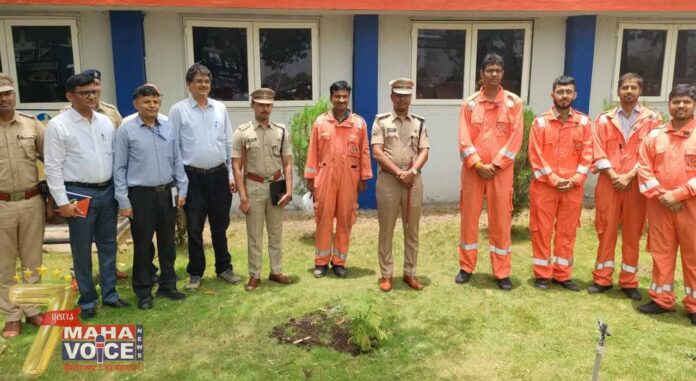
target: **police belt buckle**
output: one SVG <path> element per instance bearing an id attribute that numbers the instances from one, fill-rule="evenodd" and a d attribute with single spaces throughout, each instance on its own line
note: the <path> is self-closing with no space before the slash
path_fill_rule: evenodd
<path id="1" fill-rule="evenodd" d="M 167 185 L 159 185 L 161 186 L 156 186 L 155 189 L 156 192 L 162 192 L 166 190 Z"/>
<path id="2" fill-rule="evenodd" d="M 264 179 L 265 182 L 271 182 L 275 181 L 275 176 L 273 175 L 269 175 L 271 176 L 265 176 Z"/>
<path id="3" fill-rule="evenodd" d="M 25 199 L 25 193 L 27 192 L 13 192 L 15 193 L 10 193 L 10 201 L 21 201 Z"/>

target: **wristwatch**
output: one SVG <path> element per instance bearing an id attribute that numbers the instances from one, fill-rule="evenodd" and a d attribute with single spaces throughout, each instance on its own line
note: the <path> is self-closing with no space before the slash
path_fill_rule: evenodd
<path id="1" fill-rule="evenodd" d="M 413 175 L 418 175 L 420 171 L 418 169 L 414 168 L 412 168 L 411 171 Z"/>

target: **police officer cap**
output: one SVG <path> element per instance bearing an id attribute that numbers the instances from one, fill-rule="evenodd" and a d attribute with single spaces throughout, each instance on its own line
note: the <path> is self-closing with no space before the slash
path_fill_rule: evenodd
<path id="1" fill-rule="evenodd" d="M 389 82 L 393 92 L 397 94 L 408 95 L 412 94 L 413 92 L 414 81 L 410 79 L 406 78 L 399 78 L 393 80 Z"/>
<path id="2" fill-rule="evenodd" d="M 264 104 L 274 104 L 275 91 L 269 88 L 261 88 L 253 91 L 250 95 L 252 100 L 257 103 Z"/>
<path id="3" fill-rule="evenodd" d="M 12 78 L 8 75 L 3 73 L 0 73 L 0 92 L 5 92 L 14 90 L 14 82 Z"/>
<path id="4" fill-rule="evenodd" d="M 88 69 L 84 71 L 81 74 L 88 76 L 101 81 L 101 73 L 99 70 L 95 69 Z"/>

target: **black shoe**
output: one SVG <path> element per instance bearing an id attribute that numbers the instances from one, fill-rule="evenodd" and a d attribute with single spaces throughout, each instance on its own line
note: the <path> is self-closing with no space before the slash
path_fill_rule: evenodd
<path id="1" fill-rule="evenodd" d="M 81 309 L 80 315 L 81 319 L 86 320 L 92 319 L 92 318 L 96 317 L 96 309 L 93 307 L 89 308 L 87 308 Z"/>
<path id="2" fill-rule="evenodd" d="M 512 285 L 511 281 L 509 277 L 505 277 L 507 278 L 498 279 L 496 280 L 499 288 L 505 291 L 509 291 L 512 290 Z"/>
<path id="3" fill-rule="evenodd" d="M 316 278 L 320 278 L 324 276 L 325 276 L 328 271 L 328 265 L 324 266 L 315 266 L 315 269 L 313 270 L 313 274 Z"/>
<path id="4" fill-rule="evenodd" d="M 113 302 L 103 302 L 104 307 L 105 306 L 108 306 L 114 308 L 121 308 L 130 307 L 130 304 L 127 302 L 119 298 Z"/>
<path id="5" fill-rule="evenodd" d="M 639 301 L 643 299 L 637 288 L 622 288 L 622 290 L 626 295 L 629 298 L 635 301 Z"/>
<path id="6" fill-rule="evenodd" d="M 606 286 L 600 285 L 596 283 L 591 283 L 593 284 L 589 286 L 587 290 L 589 294 L 603 293 L 608 290 L 612 289 L 613 286 L 611 284 Z"/>
<path id="7" fill-rule="evenodd" d="M 468 283 L 472 275 L 472 273 L 467 272 L 464 270 L 460 269 L 459 273 L 456 275 L 455 279 L 455 283 L 460 284 Z"/>
<path id="8" fill-rule="evenodd" d="M 534 284 L 535 287 L 541 290 L 548 290 L 550 283 L 549 279 L 540 278 L 536 278 Z"/>
<path id="9" fill-rule="evenodd" d="M 687 313 L 688 316 L 692 324 L 692 325 L 696 326 L 696 313 Z"/>
<path id="10" fill-rule="evenodd" d="M 343 266 L 332 265 L 332 269 L 334 273 L 337 277 L 344 278 L 346 277 L 348 273 L 345 267 Z"/>
<path id="11" fill-rule="evenodd" d="M 176 290 L 164 289 L 158 289 L 156 296 L 158 298 L 165 298 L 176 301 L 186 299 L 186 295 Z"/>
<path id="12" fill-rule="evenodd" d="M 138 308 L 142 310 L 148 310 L 153 308 L 154 306 L 152 297 L 147 297 L 138 300 Z"/>
<path id="13" fill-rule="evenodd" d="M 572 291 L 577 292 L 581 290 L 579 288 L 572 280 L 568 279 L 569 280 L 562 281 L 552 280 L 553 283 L 559 285 L 563 288 Z"/>
<path id="14" fill-rule="evenodd" d="M 664 313 L 673 312 L 673 311 L 663 308 L 653 301 L 650 301 L 649 303 L 642 305 L 636 308 L 642 313 L 647 314 L 660 314 Z"/>

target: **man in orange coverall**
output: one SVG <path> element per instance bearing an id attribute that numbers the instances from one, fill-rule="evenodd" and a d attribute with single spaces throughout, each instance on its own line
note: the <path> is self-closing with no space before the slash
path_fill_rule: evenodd
<path id="1" fill-rule="evenodd" d="M 522 103 L 521 99 L 512 93 L 504 90 L 500 85 L 504 74 L 504 61 L 498 54 L 490 53 L 483 58 L 480 73 L 482 88 L 466 99 L 460 109 L 459 142 L 460 156 L 463 162 L 461 170 L 460 217 L 460 243 L 458 248 L 460 269 L 454 280 L 459 284 L 468 282 L 476 266 L 478 250 L 478 225 L 483 206 L 483 199 L 486 195 L 489 227 L 489 248 L 493 274 L 497 281 L 499 288 L 508 291 L 513 288 L 510 279 L 511 259 L 511 223 L 514 159 L 521 146 L 523 132 Z"/>
<path id="2" fill-rule="evenodd" d="M 598 116 L 593 131 L 593 163 L 596 170 L 600 172 L 595 192 L 595 227 L 599 241 L 592 285 L 587 288 L 589 293 L 602 293 L 612 288 L 612 276 L 615 266 L 614 257 L 619 225 L 621 225 L 622 249 L 621 269 L 619 279 L 619 286 L 630 299 L 641 300 L 641 294 L 637 291 L 638 279 L 637 274 L 639 255 L 639 241 L 645 225 L 646 199 L 640 194 L 636 178 L 638 171 L 638 153 L 640 144 L 650 131 L 661 124 L 661 117 L 653 111 L 640 105 L 639 100 L 642 91 L 643 79 L 639 74 L 627 73 L 619 77 L 618 86 L 620 105 Z"/>
<path id="3" fill-rule="evenodd" d="M 307 155 L 307 161 L 304 173 L 309 189 L 313 193 L 316 224 L 315 243 L 315 278 L 323 277 L 328 270 L 330 262 L 336 277 L 347 277 L 345 265 L 349 247 L 351 228 L 357 217 L 357 195 L 366 189 L 366 181 L 372 177 L 366 121 L 361 117 L 348 109 L 351 88 L 346 81 L 337 81 L 330 86 L 330 99 L 333 109 L 319 116 L 313 125 Z M 332 237 L 334 218 L 336 222 L 336 239 L 332 248 Z"/>
<path id="4" fill-rule="evenodd" d="M 535 118 L 531 128 L 528 155 L 534 175 L 530 189 L 530 226 L 533 257 L 533 268 L 535 279 L 535 287 L 544 290 L 548 289 L 550 280 L 566 289 L 573 291 L 580 291 L 578 287 L 571 279 L 576 231 L 580 224 L 580 216 L 583 198 L 583 186 L 590 169 L 592 157 L 592 124 L 589 117 L 570 107 L 576 97 L 575 78 L 568 76 L 562 76 L 554 79 L 551 95 L 554 105 L 551 109 Z M 551 257 L 551 239 L 554 234 L 555 229 L 553 257 Z"/>
<path id="5" fill-rule="evenodd" d="M 654 129 L 640 148 L 639 190 L 647 197 L 647 216 L 649 229 L 648 250 L 653 258 L 652 282 L 649 291 L 650 302 L 637 308 L 641 313 L 655 314 L 673 311 L 675 306 L 674 277 L 677 249 L 680 248 L 686 297 L 682 300 L 692 325 L 696 325 L 696 234 L 694 230 L 696 223 L 696 132 L 696 120 L 694 116 L 696 97 L 696 86 L 680 83 L 669 94 L 669 112 L 672 119 L 663 129 Z"/>

